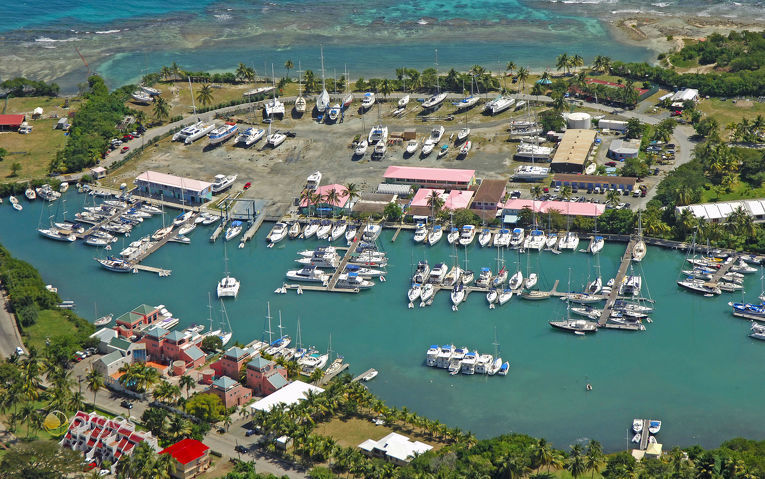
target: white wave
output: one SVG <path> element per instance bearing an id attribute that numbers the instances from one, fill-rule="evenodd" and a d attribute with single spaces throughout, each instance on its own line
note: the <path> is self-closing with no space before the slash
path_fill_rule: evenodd
<path id="1" fill-rule="evenodd" d="M 614 4 L 619 2 L 619 0 L 560 0 L 560 3 L 569 4 Z"/>
<path id="2" fill-rule="evenodd" d="M 232 19 L 233 18 L 232 15 L 228 14 L 229 13 L 226 13 L 222 14 L 215 14 L 214 17 L 220 21 L 227 21 Z"/>
<path id="3" fill-rule="evenodd" d="M 121 31 L 120 29 L 113 29 L 111 30 L 101 31 L 97 31 L 94 33 L 99 34 L 108 34 L 117 33 Z"/>
<path id="4" fill-rule="evenodd" d="M 65 42 L 78 41 L 79 39 L 80 38 L 72 37 L 64 39 L 54 39 L 47 37 L 39 37 L 34 40 L 35 42 L 44 43 Z"/>
<path id="5" fill-rule="evenodd" d="M 656 3 L 651 3 L 651 5 L 660 8 L 664 8 L 670 6 L 671 4 L 667 2 L 660 2 Z"/>

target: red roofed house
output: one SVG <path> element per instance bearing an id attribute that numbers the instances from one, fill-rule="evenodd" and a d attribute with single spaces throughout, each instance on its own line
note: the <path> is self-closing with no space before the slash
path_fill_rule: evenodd
<path id="1" fill-rule="evenodd" d="M 432 212 L 431 208 L 428 204 L 428 199 L 434 192 L 439 195 L 443 202 L 442 208 L 446 210 L 452 210 L 467 208 L 470 204 L 474 191 L 453 189 L 448 194 L 442 189 L 420 188 L 417 192 L 409 205 L 407 213 L 414 216 L 430 216 Z"/>
<path id="2" fill-rule="evenodd" d="M 200 441 L 190 438 L 186 438 L 162 450 L 159 454 L 168 454 L 174 458 L 176 462 L 175 472 L 170 473 L 172 477 L 178 479 L 185 479 L 193 477 L 207 469 L 210 460 L 209 455 L 210 448 Z"/>
<path id="3" fill-rule="evenodd" d="M 527 199 L 510 199 L 503 205 L 503 223 L 513 224 L 517 222 L 520 211 L 526 207 L 537 213 L 546 213 L 549 211 L 555 210 L 564 215 L 595 217 L 600 216 L 605 210 L 605 205 L 593 203 L 586 203 L 555 201 L 539 201 Z"/>
<path id="4" fill-rule="evenodd" d="M 235 380 L 238 380 L 240 372 L 246 363 L 250 360 L 251 354 L 246 350 L 237 347 L 233 347 L 225 352 L 221 359 L 210 365 L 210 368 L 214 370 L 217 377 L 225 376 Z"/>
<path id="5" fill-rule="evenodd" d="M 314 193 L 320 195 L 321 199 L 315 204 L 311 202 L 306 198 L 301 201 L 300 206 L 305 214 L 310 210 L 325 214 L 330 214 L 334 213 L 349 214 L 352 206 L 351 199 L 347 194 L 347 188 L 339 184 L 331 184 L 318 187 Z M 329 196 L 334 190 L 334 198 L 330 202 Z"/>
<path id="6" fill-rule="evenodd" d="M 436 168 L 413 167 L 401 166 L 389 166 L 384 175 L 385 183 L 394 184 L 419 185 L 423 187 L 453 189 L 467 189 L 475 183 L 475 170 Z"/>
<path id="7" fill-rule="evenodd" d="M 112 465 L 112 470 L 122 456 L 131 454 L 137 444 L 146 441 L 153 449 L 158 450 L 157 440 L 148 432 L 135 432 L 134 424 L 124 419 L 116 420 L 106 418 L 95 413 L 86 413 L 79 410 L 73 418 L 64 437 L 60 442 L 60 446 L 82 452 L 87 463 L 94 462 L 99 466 L 105 461 L 109 461 Z"/>
<path id="8" fill-rule="evenodd" d="M 17 131 L 25 120 L 25 115 L 19 114 L 4 114 L 0 116 L 0 131 Z"/>
<path id="9" fill-rule="evenodd" d="M 168 331 L 160 327 L 154 327 L 138 341 L 146 345 L 146 351 L 150 359 L 155 362 L 163 364 L 170 364 L 176 360 L 184 361 L 186 368 L 191 369 L 198 367 L 204 364 L 206 359 L 206 354 L 198 347 L 203 339 L 201 335 L 188 332 Z"/>
<path id="10" fill-rule="evenodd" d="M 219 397 L 226 408 L 230 408 L 234 406 L 241 406 L 247 403 L 252 397 L 252 390 L 244 386 L 237 381 L 226 376 L 223 376 L 214 380 L 207 392 L 215 395 Z"/>
<path id="11" fill-rule="evenodd" d="M 288 384 L 287 373 L 285 368 L 276 364 L 274 361 L 268 360 L 258 355 L 251 360 L 247 365 L 246 383 L 248 387 L 252 389 L 256 395 L 266 396 L 271 394 Z"/>

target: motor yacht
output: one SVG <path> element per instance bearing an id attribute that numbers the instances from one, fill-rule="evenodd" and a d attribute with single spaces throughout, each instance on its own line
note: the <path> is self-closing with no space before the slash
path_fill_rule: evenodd
<path id="1" fill-rule="evenodd" d="M 414 140 L 409 140 L 406 146 L 405 150 L 407 154 L 412 155 L 416 152 L 418 147 L 419 147 L 419 143 L 417 140 L 413 139 Z"/>
<path id="2" fill-rule="evenodd" d="M 286 276 L 287 279 L 295 281 L 324 283 L 328 281 L 331 275 L 325 273 L 320 269 L 313 265 L 308 265 L 298 270 L 291 270 L 287 271 Z"/>
<path id="3" fill-rule="evenodd" d="M 467 246 L 471 244 L 475 237 L 475 226 L 471 225 L 464 225 L 461 232 L 459 240 L 459 244 L 463 246 Z"/>
<path id="4" fill-rule="evenodd" d="M 422 243 L 427 238 L 428 234 L 427 228 L 425 224 L 419 223 L 417 226 L 413 236 L 413 241 L 416 243 Z"/>
<path id="5" fill-rule="evenodd" d="M 428 283 L 435 284 L 441 284 L 443 283 L 448 271 L 448 267 L 443 263 L 438 263 L 432 268 L 428 277 Z"/>
<path id="6" fill-rule="evenodd" d="M 212 186 L 212 192 L 215 194 L 221 193 L 231 187 L 236 180 L 238 176 L 236 175 L 230 175 L 216 174 Z"/>
<path id="7" fill-rule="evenodd" d="M 278 222 L 273 226 L 267 238 L 268 242 L 271 244 L 275 244 L 283 240 L 287 235 L 288 231 L 288 227 L 286 223 Z"/>
<path id="8" fill-rule="evenodd" d="M 424 261 L 419 261 L 416 269 L 412 279 L 413 282 L 421 283 L 425 283 L 429 279 L 429 275 L 431 271 L 430 267 L 427 261 L 423 260 Z"/>
<path id="9" fill-rule="evenodd" d="M 375 93 L 373 92 L 365 92 L 362 97 L 362 99 L 361 103 L 362 109 L 367 110 L 371 108 L 374 105 L 375 101 Z"/>

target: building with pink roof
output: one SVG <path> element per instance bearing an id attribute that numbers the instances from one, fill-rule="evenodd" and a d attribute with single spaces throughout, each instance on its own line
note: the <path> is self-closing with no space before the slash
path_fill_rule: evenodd
<path id="1" fill-rule="evenodd" d="M 184 202 L 190 204 L 203 203 L 212 199 L 212 183 L 149 170 L 139 175 L 135 180 L 139 195 L 160 198 L 170 201 Z"/>
<path id="2" fill-rule="evenodd" d="M 384 175 L 385 183 L 394 184 L 419 185 L 423 187 L 453 189 L 467 189 L 475 183 L 475 170 L 436 168 L 414 167 L 404 166 L 389 166 Z"/>
<path id="3" fill-rule="evenodd" d="M 340 213 L 342 214 L 349 213 L 352 206 L 351 198 L 348 195 L 348 191 L 345 186 L 338 184 L 329 184 L 317 188 L 314 192 L 314 194 L 320 195 L 321 199 L 315 204 L 311 202 L 306 198 L 301 200 L 300 206 L 304 213 L 307 213 L 309 209 L 318 213 L 325 214 L 330 213 Z M 335 198 L 330 202 L 329 195 L 333 190 L 335 193 Z"/>
<path id="4" fill-rule="evenodd" d="M 441 189 L 420 188 L 417 192 L 409 205 L 407 213 L 414 216 L 426 216 L 431 214 L 431 208 L 428 204 L 428 199 L 434 191 L 443 201 L 442 209 L 451 211 L 469 207 L 474 193 L 473 191 L 453 189 L 448 193 Z"/>
<path id="5" fill-rule="evenodd" d="M 542 201 L 527 199 L 510 199 L 503 204 L 503 223 L 516 223 L 518 219 L 518 215 L 525 207 L 537 213 L 545 214 L 549 211 L 555 210 L 564 215 L 594 217 L 602 215 L 605 210 L 605 205 L 601 204 L 557 201 Z"/>

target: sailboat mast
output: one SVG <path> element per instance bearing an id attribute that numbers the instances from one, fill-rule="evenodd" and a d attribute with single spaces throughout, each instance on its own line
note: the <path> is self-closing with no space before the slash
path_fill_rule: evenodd
<path id="1" fill-rule="evenodd" d="M 435 49 L 435 65 L 436 75 L 435 75 L 437 90 L 438 94 L 440 94 L 440 85 L 438 73 L 438 51 L 439 50 Z"/>
<path id="2" fill-rule="evenodd" d="M 323 46 L 321 46 L 321 58 L 322 78 L 322 88 L 325 92 L 326 89 L 325 84 L 325 74 L 324 65 L 323 50 Z"/>
<path id="3" fill-rule="evenodd" d="M 281 311 L 279 311 L 279 326 L 280 338 L 284 337 L 283 332 L 282 319 L 281 315 Z"/>
<path id="4" fill-rule="evenodd" d="M 268 344 L 271 345 L 272 341 L 271 319 L 270 306 L 270 302 L 267 302 L 267 314 L 266 319 L 267 317 L 268 330 L 267 330 L 269 341 L 268 339 Z"/>
<path id="5" fill-rule="evenodd" d="M 191 98 L 192 101 L 193 113 L 195 115 L 197 114 L 195 104 L 192 86 L 190 79 L 190 76 L 187 76 L 188 80 Z"/>

